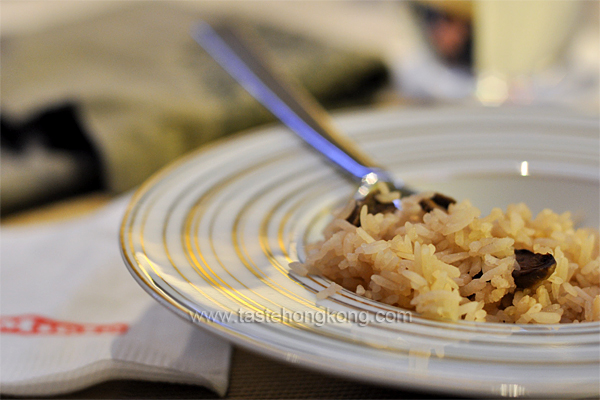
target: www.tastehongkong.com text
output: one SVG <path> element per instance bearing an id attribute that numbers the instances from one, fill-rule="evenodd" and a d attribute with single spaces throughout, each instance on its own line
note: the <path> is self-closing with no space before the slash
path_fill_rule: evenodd
<path id="1" fill-rule="evenodd" d="M 192 322 L 209 321 L 220 323 L 283 323 L 304 324 L 313 325 L 319 327 L 327 324 L 344 323 L 354 323 L 362 327 L 372 324 L 407 322 L 411 322 L 412 318 L 411 312 L 405 311 L 384 311 L 370 312 L 362 310 L 360 311 L 336 311 L 327 309 L 315 311 L 293 311 L 283 308 L 277 311 L 264 309 L 255 311 L 238 309 L 237 312 L 229 311 L 202 311 L 190 312 L 189 315 Z"/>

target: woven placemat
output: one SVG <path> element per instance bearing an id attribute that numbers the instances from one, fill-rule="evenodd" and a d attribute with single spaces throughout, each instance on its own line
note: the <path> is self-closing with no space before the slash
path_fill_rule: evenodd
<path id="1" fill-rule="evenodd" d="M 361 398 L 394 399 L 408 399 L 417 398 L 422 399 L 439 398 L 432 394 L 402 391 L 366 384 L 328 375 L 272 360 L 240 349 L 236 349 L 233 361 L 230 387 L 227 398 L 236 399 L 357 399 Z"/>

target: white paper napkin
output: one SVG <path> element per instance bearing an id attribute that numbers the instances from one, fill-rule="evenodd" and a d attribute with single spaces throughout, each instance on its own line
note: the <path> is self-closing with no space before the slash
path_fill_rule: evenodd
<path id="1" fill-rule="evenodd" d="M 77 390 L 108 379 L 138 379 L 203 385 L 223 396 L 227 391 L 231 345 L 181 319 L 162 307 L 138 286 L 125 267 L 118 246 L 118 230 L 130 196 L 116 200 L 95 214 L 75 221 L 28 227 L 4 227 L 0 230 L 1 284 L 0 299 L 0 386 L 2 394 L 25 395 L 51 395 Z"/>

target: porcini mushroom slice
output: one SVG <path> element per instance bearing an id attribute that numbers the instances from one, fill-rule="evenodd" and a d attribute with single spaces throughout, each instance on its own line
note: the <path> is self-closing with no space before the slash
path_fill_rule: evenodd
<path id="1" fill-rule="evenodd" d="M 423 211 L 427 213 L 432 211 L 433 209 L 438 208 L 442 209 L 447 211 L 450 205 L 450 204 L 454 204 L 457 202 L 453 198 L 443 195 L 439 193 L 435 193 L 431 198 L 423 199 L 419 202 L 419 204 L 423 210 Z"/>
<path id="2" fill-rule="evenodd" d="M 515 250 L 516 263 L 515 268 L 512 273 L 515 283 L 518 288 L 529 288 L 539 283 L 550 276 L 554 270 L 556 263 L 554 257 L 550 254 L 537 254 L 525 249 Z"/>
<path id="3" fill-rule="evenodd" d="M 356 201 L 355 207 L 351 213 L 346 219 L 350 223 L 357 227 L 360 227 L 360 213 L 363 205 L 367 205 L 368 212 L 371 214 L 386 213 L 394 212 L 397 209 L 394 203 L 384 203 L 380 202 L 376 199 L 374 194 L 370 193 L 372 194 L 367 195 L 364 200 L 360 201 Z"/>

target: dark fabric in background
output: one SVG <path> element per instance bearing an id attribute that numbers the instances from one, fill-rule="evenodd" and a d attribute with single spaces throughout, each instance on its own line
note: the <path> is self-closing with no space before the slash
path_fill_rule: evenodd
<path id="1" fill-rule="evenodd" d="M 75 178 L 66 180 L 56 177 L 63 184 L 32 188 L 24 193 L 14 189 L 15 185 L 21 187 L 36 185 L 21 177 L 15 178 L 5 171 L 5 181 L 1 211 L 2 215 L 48 203 L 66 197 L 105 189 L 102 174 L 102 162 L 98 150 L 91 141 L 88 134 L 81 125 L 77 104 L 65 104 L 50 107 L 24 121 L 14 121 L 5 115 L 1 115 L 0 141 L 3 155 L 8 156 L 2 158 L 3 166 L 11 170 L 19 169 L 21 163 L 30 164 L 37 155 L 32 153 L 31 147 L 36 145 L 42 151 L 51 156 L 57 152 L 72 161 L 73 167 L 77 169 Z M 25 177 L 37 174 L 37 170 L 45 168 L 43 160 L 39 166 L 28 171 L 20 171 Z"/>

